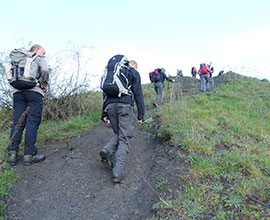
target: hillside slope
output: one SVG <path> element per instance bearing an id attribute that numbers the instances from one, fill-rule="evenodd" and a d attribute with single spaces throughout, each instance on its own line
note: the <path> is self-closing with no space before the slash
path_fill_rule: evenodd
<path id="1" fill-rule="evenodd" d="M 176 84 L 167 86 L 164 98 L 164 104 L 157 109 L 153 109 L 149 104 L 154 98 L 152 85 L 148 85 L 143 89 L 148 106 L 147 115 L 155 115 L 152 122 L 144 125 L 144 130 L 136 126 L 136 137 L 132 139 L 132 148 L 128 159 L 125 179 L 122 184 L 116 185 L 111 182 L 110 172 L 103 168 L 98 155 L 99 151 L 110 137 L 112 131 L 103 124 L 99 124 L 89 132 L 77 137 L 41 146 L 41 152 L 47 156 L 47 161 L 26 168 L 21 163 L 13 169 L 19 174 L 18 182 L 10 193 L 6 218 L 15 219 L 146 219 L 166 218 L 171 219 L 186 218 L 213 219 L 229 219 L 242 218 L 247 219 L 269 216 L 270 198 L 269 187 L 270 159 L 269 150 L 270 142 L 269 138 L 270 128 L 266 122 L 269 117 L 270 104 L 268 99 L 270 95 L 269 83 L 243 77 L 233 73 L 229 73 L 222 76 L 214 77 L 214 91 L 207 93 L 200 93 L 200 80 L 189 77 L 182 77 Z"/>
<path id="2" fill-rule="evenodd" d="M 177 196 L 169 192 L 166 200 L 168 204 L 160 203 L 156 205 L 159 212 L 159 217 L 165 218 L 172 215 L 184 218 L 223 219 L 249 219 L 266 218 L 270 216 L 270 158 L 270 83 L 265 80 L 261 80 L 245 77 L 231 72 L 218 77 L 214 77 L 215 90 L 207 93 L 198 93 L 198 80 L 189 78 L 183 79 L 184 84 L 193 84 L 193 88 L 182 86 L 176 90 L 177 85 L 172 86 L 166 95 L 168 103 L 155 110 L 161 122 L 159 138 L 168 139 L 176 145 L 175 154 L 182 159 L 182 164 L 175 164 L 178 171 L 183 172 L 178 180 L 180 187 Z M 166 180 L 168 186 L 170 181 Z"/>

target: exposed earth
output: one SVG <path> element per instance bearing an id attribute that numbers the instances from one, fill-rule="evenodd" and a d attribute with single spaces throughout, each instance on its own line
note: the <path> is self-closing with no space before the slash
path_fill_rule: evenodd
<path id="1" fill-rule="evenodd" d="M 184 164 L 174 151 L 177 147 L 153 139 L 153 135 L 151 135 L 137 126 L 135 136 L 131 142 L 131 150 L 129 154 L 126 167 L 125 178 L 121 184 L 114 184 L 111 180 L 111 171 L 104 168 L 99 157 L 99 151 L 104 146 L 111 136 L 112 132 L 103 122 L 81 136 L 43 145 L 39 149 L 39 153 L 45 154 L 47 158 L 44 162 L 28 166 L 23 166 L 21 161 L 14 168 L 18 176 L 18 180 L 15 186 L 11 191 L 7 203 L 7 219 L 32 219 L 36 220 L 43 219 L 49 220 L 58 219 L 72 220 L 79 219 L 102 220 L 138 220 L 150 218 L 155 214 L 154 204 L 161 201 L 163 193 L 156 185 L 163 179 L 167 181 L 170 186 L 173 195 L 177 195 L 177 189 L 181 188 L 178 180 L 184 169 Z M 197 94 L 200 90 L 200 81 L 186 77 L 179 81 L 183 83 L 183 93 L 185 93 L 185 89 L 196 88 Z"/>
<path id="2" fill-rule="evenodd" d="M 75 138 L 65 140 L 41 146 L 39 152 L 44 154 L 48 157 L 44 162 L 28 166 L 23 166 L 21 162 L 14 168 L 18 174 L 18 180 L 15 187 L 10 193 L 11 200 L 8 202 L 7 217 L 11 219 L 87 219 L 95 220 L 108 219 L 145 219 L 154 215 L 152 207 L 159 199 L 157 195 L 158 191 L 154 186 L 157 181 L 169 174 L 170 167 L 168 162 L 169 158 L 164 157 L 166 153 L 162 145 L 150 141 L 149 135 L 144 132 L 138 127 L 136 129 L 136 137 L 132 139 L 131 144 L 132 148 L 129 154 L 126 169 L 126 173 L 124 181 L 120 184 L 114 184 L 111 180 L 111 171 L 104 168 L 99 157 L 99 151 L 106 143 L 112 134 L 110 129 L 103 124 L 99 124 L 88 133 Z"/>

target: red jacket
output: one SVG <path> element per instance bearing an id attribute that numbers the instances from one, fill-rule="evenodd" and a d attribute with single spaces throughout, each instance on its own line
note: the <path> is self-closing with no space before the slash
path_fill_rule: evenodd
<path id="1" fill-rule="evenodd" d="M 210 77 L 211 71 L 206 65 L 207 75 L 209 75 Z M 202 70 L 203 69 L 200 69 L 199 74 L 199 76 L 203 75 Z"/>

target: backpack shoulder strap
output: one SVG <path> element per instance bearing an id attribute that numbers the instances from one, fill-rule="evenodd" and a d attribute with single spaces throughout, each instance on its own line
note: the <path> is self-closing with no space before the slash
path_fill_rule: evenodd
<path id="1" fill-rule="evenodd" d="M 32 55 L 32 61 L 36 60 L 36 58 L 40 57 L 42 57 L 36 54 L 35 53 L 33 57 Z"/>
<path id="2" fill-rule="evenodd" d="M 20 48 L 12 50 L 15 52 L 19 52 L 25 54 L 27 56 L 29 56 L 29 51 L 24 48 Z"/>

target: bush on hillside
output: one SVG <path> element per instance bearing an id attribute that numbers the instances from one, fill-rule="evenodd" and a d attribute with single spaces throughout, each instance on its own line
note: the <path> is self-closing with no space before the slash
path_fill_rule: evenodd
<path id="1" fill-rule="evenodd" d="M 93 111 L 100 110 L 102 101 L 101 93 L 90 91 L 94 89 L 90 85 L 91 81 L 96 75 L 92 74 L 88 68 L 91 60 L 86 58 L 85 51 L 92 48 L 82 47 L 76 47 L 72 45 L 71 49 L 64 51 L 61 56 L 56 58 L 50 74 L 50 88 L 48 93 L 44 97 L 44 101 L 43 120 L 66 120 L 78 115 L 84 116 Z M 5 129 L 9 127 L 12 120 L 12 88 L 8 83 L 5 74 L 5 65 L 9 60 L 7 51 L 0 53 L 0 93 L 1 97 L 0 106 L 1 109 L 0 114 L 0 121 L 1 119 L 0 129 Z"/>

